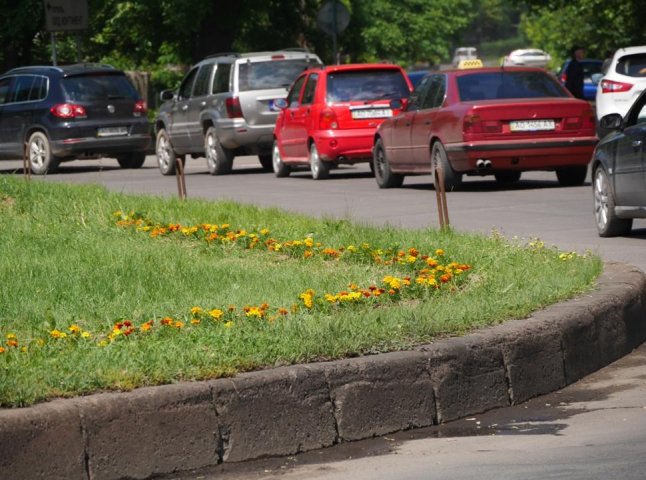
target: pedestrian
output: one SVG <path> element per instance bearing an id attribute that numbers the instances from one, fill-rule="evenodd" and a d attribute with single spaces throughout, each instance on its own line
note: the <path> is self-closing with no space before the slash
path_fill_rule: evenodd
<path id="1" fill-rule="evenodd" d="M 566 87 L 574 97 L 584 99 L 584 72 L 582 64 L 580 62 L 584 57 L 585 51 L 583 47 L 574 45 L 570 51 L 570 61 L 566 70 L 566 80 L 565 85 Z"/>

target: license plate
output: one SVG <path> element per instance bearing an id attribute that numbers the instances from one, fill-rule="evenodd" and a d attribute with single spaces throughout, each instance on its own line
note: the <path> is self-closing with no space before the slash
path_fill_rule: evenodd
<path id="1" fill-rule="evenodd" d="M 128 135 L 128 128 L 124 126 L 125 127 L 104 127 L 98 129 L 97 134 L 100 137 L 119 136 Z"/>
<path id="2" fill-rule="evenodd" d="M 392 109 L 372 109 L 352 110 L 352 119 L 360 119 L 383 118 L 388 118 L 393 116 Z"/>
<path id="3" fill-rule="evenodd" d="M 546 131 L 555 129 L 555 124 L 554 120 L 524 120 L 520 121 L 514 121 L 510 122 L 510 129 L 512 132 L 517 131 Z"/>

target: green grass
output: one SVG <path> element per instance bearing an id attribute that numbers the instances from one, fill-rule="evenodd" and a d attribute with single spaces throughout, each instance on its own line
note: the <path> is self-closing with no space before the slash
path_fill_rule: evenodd
<path id="1" fill-rule="evenodd" d="M 592 287 L 603 265 L 594 255 L 565 255 L 536 241 L 526 246 L 500 238 L 431 229 L 408 230 L 369 227 L 344 220 L 320 219 L 232 203 L 119 195 L 96 186 L 71 186 L 5 176 L 0 179 L 0 341 L 0 406 L 23 406 L 55 397 L 233 375 L 237 372 L 280 365 L 405 349 L 445 336 L 460 335 L 472 329 L 527 316 L 532 311 L 588 290 Z M 271 230 L 267 237 L 283 242 L 311 238 L 329 248 L 356 246 L 365 253 L 378 249 L 407 252 L 411 246 L 432 257 L 438 247 L 446 251 L 440 262 L 469 264 L 472 268 L 437 290 L 383 297 L 343 307 L 333 306 L 322 300 L 323 294 L 348 291 L 350 282 L 363 287 L 380 284 L 385 275 L 403 276 L 413 271 L 405 265 L 385 265 L 369 261 L 370 255 L 348 255 L 347 249 L 339 261 L 288 255 L 288 248 L 275 253 L 264 248 L 246 249 L 177 235 L 152 239 L 149 233 L 116 226 L 114 211 L 135 211 L 160 224 L 231 224 L 231 229 Z M 223 309 L 226 318 L 216 321 L 201 313 L 199 326 L 191 324 L 193 306 L 204 310 Z M 270 306 L 263 319 L 245 317 L 241 309 L 266 303 Z M 129 336 L 110 336 L 115 323 L 128 320 L 137 331 Z M 316 291 L 317 305 L 310 311 L 298 297 L 309 288 Z M 161 325 L 166 316 L 183 323 L 183 328 Z M 151 319 L 154 327 L 145 334 L 137 329 Z M 86 339 L 68 329 L 74 325 L 89 334 Z M 52 337 L 53 331 L 67 333 L 64 339 Z M 279 306 L 291 311 L 286 315 L 277 314 Z M 236 305 L 236 312 L 228 313 L 228 306 Z"/>

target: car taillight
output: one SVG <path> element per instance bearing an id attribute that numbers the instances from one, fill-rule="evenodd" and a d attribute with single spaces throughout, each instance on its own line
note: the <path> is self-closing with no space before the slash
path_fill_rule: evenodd
<path id="1" fill-rule="evenodd" d="M 243 116 L 240 102 L 239 97 L 231 97 L 227 98 L 225 103 L 228 116 L 231 118 L 242 118 Z"/>
<path id="2" fill-rule="evenodd" d="M 566 130 L 583 129 L 581 128 L 590 129 L 595 129 L 595 115 L 592 109 L 588 107 L 580 116 L 574 117 L 565 117 L 563 121 L 563 129 Z"/>
<path id="3" fill-rule="evenodd" d="M 327 108 L 322 110 L 320 114 L 319 121 L 319 128 L 323 130 L 334 129 L 338 128 L 338 124 L 337 117 L 335 113 L 332 109 Z"/>
<path id="4" fill-rule="evenodd" d="M 502 123 L 498 120 L 484 120 L 478 115 L 465 115 L 463 123 L 463 129 L 464 133 L 502 133 Z"/>
<path id="5" fill-rule="evenodd" d="M 50 108 L 50 112 L 55 116 L 59 118 L 67 119 L 76 118 L 84 118 L 87 116 L 86 111 L 84 107 L 80 105 L 72 104 L 64 103 L 66 104 L 56 104 Z"/>
<path id="6" fill-rule="evenodd" d="M 601 81 L 601 85 L 602 93 L 613 93 L 626 92 L 630 90 L 633 86 L 633 84 L 608 80 L 605 79 Z"/>
<path id="7" fill-rule="evenodd" d="M 137 100 L 134 105 L 133 112 L 134 116 L 141 116 L 141 115 L 146 113 L 147 112 L 147 108 L 146 104 L 144 100 Z"/>

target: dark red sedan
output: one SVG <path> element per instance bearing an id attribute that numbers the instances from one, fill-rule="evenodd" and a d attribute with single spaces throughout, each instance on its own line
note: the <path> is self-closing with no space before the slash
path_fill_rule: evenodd
<path id="1" fill-rule="evenodd" d="M 383 121 L 374 136 L 373 167 L 378 185 L 382 188 L 401 186 L 405 175 L 432 173 L 432 164 L 442 166 L 447 191 L 459 187 L 464 175 L 493 175 L 498 182 L 506 184 L 518 181 L 523 171 L 536 170 L 554 170 L 561 185 L 581 185 L 585 180 L 587 167 L 598 139 L 595 133 L 595 115 L 589 103 L 575 98 L 563 88 L 555 77 L 542 69 L 518 67 L 489 67 L 460 70 L 449 70 L 430 73 L 418 84 L 402 114 Z"/>
<path id="2" fill-rule="evenodd" d="M 272 158 L 274 173 L 279 177 L 288 176 L 294 167 L 309 166 L 314 179 L 328 178 L 331 167 L 343 163 L 371 162 L 374 133 L 379 124 L 386 119 L 398 114 L 410 95 L 412 88 L 409 78 L 400 66 L 391 64 L 347 64 L 315 68 L 303 72 L 293 83 L 286 100 L 279 100 L 276 105 L 281 109 L 274 130 L 274 144 Z"/>

